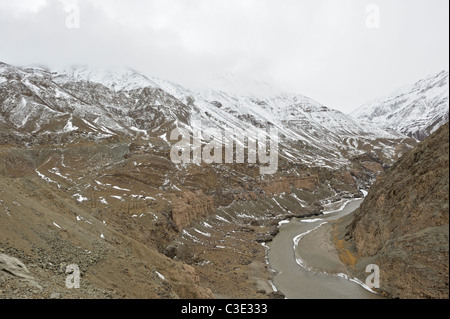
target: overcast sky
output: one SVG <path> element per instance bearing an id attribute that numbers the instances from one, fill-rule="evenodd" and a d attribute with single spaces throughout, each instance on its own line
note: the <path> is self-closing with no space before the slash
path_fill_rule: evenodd
<path id="1" fill-rule="evenodd" d="M 283 89 L 308 96 L 325 105 L 348 113 L 367 101 L 387 94 L 401 86 L 414 82 L 427 75 L 449 68 L 449 0 L 163 0 L 0 0 L 0 61 L 16 65 L 40 64 L 57 65 L 85 64 L 96 66 L 129 66 L 149 75 L 158 76 L 191 87 L 214 74 L 229 72 L 255 77 L 273 83 Z"/>

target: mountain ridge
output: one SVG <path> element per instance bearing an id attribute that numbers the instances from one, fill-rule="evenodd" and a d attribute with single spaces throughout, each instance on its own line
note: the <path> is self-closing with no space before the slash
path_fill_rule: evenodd
<path id="1" fill-rule="evenodd" d="M 354 118 L 371 122 L 379 125 L 383 127 L 390 127 L 405 135 L 421 140 L 435 131 L 449 120 L 449 94 L 448 90 L 449 76 L 449 72 L 445 70 L 440 72 L 429 75 L 410 85 L 405 86 L 384 97 L 379 98 L 369 102 L 354 110 L 351 114 Z"/>
<path id="2" fill-rule="evenodd" d="M 286 149 L 280 153 L 287 160 L 298 158 L 308 165 L 322 165 L 330 167 L 348 165 L 348 157 L 360 155 L 368 150 L 377 150 L 380 156 L 389 158 L 394 151 L 395 144 L 381 145 L 377 139 L 394 140 L 402 142 L 407 140 L 403 135 L 368 123 L 359 123 L 343 113 L 326 107 L 310 98 L 298 94 L 282 93 L 272 96 L 243 96 L 221 91 L 196 92 L 171 82 L 143 75 L 130 68 L 107 69 L 101 68 L 71 67 L 54 70 L 37 67 L 18 68 L 3 63 L 0 72 L 0 100 L 2 104 L 0 111 L 2 121 L 16 129 L 19 135 L 32 134 L 83 132 L 92 138 L 106 138 L 118 135 L 134 136 L 139 135 L 161 137 L 177 126 L 192 127 L 193 122 L 201 122 L 203 126 L 228 130 L 238 128 L 275 126 L 279 131 Z M 300 152 L 297 143 L 304 143 Z M 74 118 L 78 125 L 71 125 Z"/>

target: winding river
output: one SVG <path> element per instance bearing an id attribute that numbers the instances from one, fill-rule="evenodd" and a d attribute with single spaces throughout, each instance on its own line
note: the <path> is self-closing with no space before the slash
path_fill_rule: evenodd
<path id="1" fill-rule="evenodd" d="M 321 240 L 313 238 L 320 228 L 332 220 L 336 220 L 352 212 L 361 205 L 362 199 L 356 199 L 330 205 L 321 217 L 302 219 L 294 219 L 280 225 L 280 233 L 269 243 L 268 260 L 270 265 L 277 273 L 274 278 L 273 282 L 277 289 L 281 291 L 289 299 L 375 299 L 382 298 L 366 289 L 363 283 L 351 278 L 346 277 L 340 273 L 336 255 L 323 249 Z M 336 265 L 336 271 L 334 275 L 310 269 L 308 265 L 309 261 L 318 264 L 324 263 L 325 268 L 332 268 Z"/>

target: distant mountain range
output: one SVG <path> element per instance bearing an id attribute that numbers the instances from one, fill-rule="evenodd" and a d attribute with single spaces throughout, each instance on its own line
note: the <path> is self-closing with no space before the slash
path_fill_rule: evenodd
<path id="1" fill-rule="evenodd" d="M 365 104 L 356 110 L 351 114 L 355 119 L 367 121 L 385 128 L 391 128 L 403 134 L 421 140 L 433 133 L 441 126 L 449 121 L 449 71 L 443 71 L 439 73 L 431 75 L 411 85 L 398 90 L 387 97 L 381 98 Z"/>
<path id="2" fill-rule="evenodd" d="M 264 82 L 247 81 L 232 75 L 217 77 L 211 83 L 211 87 L 196 91 L 188 89 L 174 83 L 154 77 L 147 76 L 128 68 L 103 69 L 78 66 L 55 69 L 48 69 L 44 67 L 17 67 L 0 62 L 0 125 L 3 143 L 46 143 L 57 140 L 67 143 L 81 138 L 93 140 L 119 137 L 140 138 L 158 137 L 167 141 L 168 134 L 174 127 L 189 127 L 200 121 L 203 127 L 211 127 L 229 130 L 239 128 L 275 126 L 279 131 L 282 144 L 281 157 L 288 161 L 300 161 L 305 165 L 333 168 L 348 165 L 351 158 L 372 151 L 389 160 L 395 160 L 399 154 L 396 148 L 400 142 L 409 143 L 403 130 L 366 122 L 358 112 L 356 118 L 324 106 L 310 98 L 297 94 L 282 92 Z M 438 100 L 440 106 L 447 101 L 440 89 L 428 92 L 430 101 Z M 446 87 L 443 79 L 437 88 Z M 431 97 L 434 92 L 439 95 L 435 98 Z M 441 118 L 440 112 L 436 117 Z"/>

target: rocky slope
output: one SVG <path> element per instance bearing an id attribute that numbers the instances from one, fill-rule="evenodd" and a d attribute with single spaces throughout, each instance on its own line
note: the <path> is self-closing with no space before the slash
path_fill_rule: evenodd
<path id="1" fill-rule="evenodd" d="M 448 88 L 449 78 L 449 71 L 443 71 L 437 74 L 433 74 L 411 85 L 398 90 L 390 95 L 367 103 L 356 110 L 351 114 L 354 118 L 371 122 L 372 123 L 391 128 L 406 135 L 417 139 L 422 140 L 435 131 L 449 120 L 449 92 Z"/>
<path id="2" fill-rule="evenodd" d="M 159 252 L 157 246 L 151 239 L 151 227 L 143 229 L 145 225 L 151 225 L 154 218 L 146 209 L 140 208 L 147 214 L 140 218 L 141 222 L 133 222 L 134 218 L 126 213 L 127 207 L 113 206 L 114 214 L 94 207 L 92 199 L 88 205 L 83 205 L 67 193 L 66 185 L 60 188 L 25 173 L 22 177 L 0 177 L 0 252 L 10 258 L 17 258 L 25 265 L 33 279 L 40 287 L 23 282 L 21 277 L 11 272 L 10 267 L 0 267 L 0 298 L 48 298 L 54 293 L 66 298 L 213 298 L 212 291 L 199 286 L 199 278 L 192 267 L 178 261 L 173 261 Z M 79 265 L 81 273 L 81 289 L 67 289 L 65 285 L 66 267 L 71 264 Z M 140 238 L 132 234 L 141 229 Z M 162 234 L 165 227 L 163 223 L 159 227 Z M 138 210 L 134 206 L 133 213 Z"/>
<path id="3" fill-rule="evenodd" d="M 381 292 L 393 298 L 449 298 L 449 127 L 448 123 L 406 154 L 392 167 L 378 178 L 376 182 L 370 189 L 369 193 L 347 228 L 345 238 L 346 242 L 344 246 L 353 251 L 353 255 L 359 258 L 355 270 L 362 279 L 369 275 L 364 272 L 365 266 L 372 263 L 377 264 L 381 272 Z"/>

